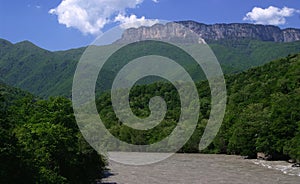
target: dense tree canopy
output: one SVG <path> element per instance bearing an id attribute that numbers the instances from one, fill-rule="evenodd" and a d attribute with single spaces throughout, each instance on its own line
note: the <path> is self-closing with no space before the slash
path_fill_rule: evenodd
<path id="1" fill-rule="evenodd" d="M 27 41 L 14 44 L 0 38 L 0 78 L 6 83 L 15 87 L 19 87 L 30 92 L 35 95 L 45 98 L 52 96 L 60 96 L 71 97 L 73 76 L 80 58 L 86 48 L 81 48 L 62 51 L 51 52 L 43 49 Z M 225 40 L 211 41 L 207 42 L 218 59 L 225 74 L 230 74 L 240 72 L 255 66 L 259 66 L 268 62 L 271 60 L 286 56 L 287 54 L 300 52 L 300 41 L 285 43 L 279 43 L 249 39 L 223 39 Z M 102 72 L 104 79 L 111 80 L 111 73 L 115 71 L 119 64 L 125 59 L 131 58 L 136 52 L 128 52 L 124 49 L 118 57 L 113 58 L 116 65 L 111 65 L 107 67 Z M 190 74 L 198 80 L 204 79 L 204 77 L 195 66 L 190 64 L 191 62 L 186 60 L 182 63 L 191 71 Z M 186 58 L 183 54 L 174 60 L 179 61 Z M 99 87 L 106 87 L 106 81 L 100 82 Z M 161 48 L 153 47 L 153 51 Z M 178 51 L 170 52 L 171 59 L 173 53 Z"/>
<path id="2" fill-rule="evenodd" d="M 228 92 L 228 101 L 226 113 L 221 129 L 211 145 L 202 152 L 211 153 L 221 153 L 246 155 L 253 158 L 256 157 L 257 152 L 263 152 L 270 155 L 275 159 L 284 159 L 290 157 L 300 160 L 299 128 L 300 116 L 300 55 L 291 55 L 286 58 L 281 59 L 236 75 L 231 75 L 226 77 Z M 131 90 L 130 103 L 133 113 L 141 118 L 149 116 L 150 112 L 148 107 L 148 103 L 150 98 L 158 95 L 164 98 L 168 107 L 167 113 L 163 122 L 153 129 L 145 131 L 138 131 L 124 125 L 118 119 L 115 115 L 112 108 L 109 93 L 105 93 L 98 99 L 97 104 L 98 110 L 108 129 L 116 136 L 124 141 L 136 144 L 149 144 L 161 140 L 172 132 L 180 115 L 180 102 L 178 94 L 176 90 L 170 83 L 158 82 L 153 84 L 147 85 L 136 86 Z M 198 152 L 198 143 L 207 123 L 210 112 L 210 91 L 207 81 L 203 81 L 197 83 L 201 106 L 199 120 L 197 128 L 191 138 L 179 152 Z"/>
<path id="3" fill-rule="evenodd" d="M 49 100 L 39 100 L 28 94 L 2 84 L 1 87 L 0 105 L 1 110 L 0 127 L 0 183 L 90 183 L 100 178 L 105 165 L 104 159 L 95 152 L 85 141 L 79 132 L 75 120 L 70 100 L 61 97 L 53 98 Z"/>

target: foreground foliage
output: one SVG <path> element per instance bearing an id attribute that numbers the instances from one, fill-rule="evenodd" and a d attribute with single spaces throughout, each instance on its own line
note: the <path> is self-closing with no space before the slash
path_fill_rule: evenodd
<path id="1" fill-rule="evenodd" d="M 85 141 L 79 132 L 74 118 L 70 100 L 60 97 L 47 100 L 37 100 L 31 95 L 7 86 L 1 83 L 0 88 L 0 143 L 0 183 L 91 183 L 97 179 L 101 178 L 101 175 L 104 168 L 105 162 Z"/>

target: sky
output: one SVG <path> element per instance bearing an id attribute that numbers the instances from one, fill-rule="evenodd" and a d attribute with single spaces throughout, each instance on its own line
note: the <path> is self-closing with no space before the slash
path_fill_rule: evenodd
<path id="1" fill-rule="evenodd" d="M 13 43 L 28 40 L 45 49 L 53 51 L 60 50 L 65 50 L 89 45 L 95 38 L 116 25 L 122 24 L 128 27 L 136 27 L 142 25 L 153 25 L 159 20 L 179 21 L 182 20 L 192 20 L 206 24 L 225 23 L 247 23 L 276 25 L 282 28 L 300 28 L 300 0 L 62 0 L 0 0 L 0 38 L 6 39 Z"/>

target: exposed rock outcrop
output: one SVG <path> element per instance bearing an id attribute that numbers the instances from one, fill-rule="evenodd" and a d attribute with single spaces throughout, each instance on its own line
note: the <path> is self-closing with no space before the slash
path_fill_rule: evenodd
<path id="1" fill-rule="evenodd" d="M 257 152 L 257 159 L 260 160 L 271 160 L 272 158 L 272 156 L 264 153 L 259 152 L 258 154 Z"/>
<path id="2" fill-rule="evenodd" d="M 289 28 L 283 30 L 276 26 L 268 25 L 262 25 L 242 23 L 222 24 L 218 24 L 208 25 L 200 23 L 193 21 L 182 21 L 175 23 L 169 23 L 165 25 L 159 24 L 153 25 L 152 27 L 148 27 L 132 28 L 125 31 L 121 39 L 116 42 L 119 43 L 123 43 L 148 39 L 156 39 L 165 41 L 169 41 L 195 43 L 204 43 L 203 39 L 199 39 L 199 37 L 204 39 L 208 43 L 213 41 L 225 39 L 237 40 L 242 39 L 252 39 L 264 41 L 281 42 L 291 42 L 300 40 L 300 29 Z M 196 37 L 190 32 L 190 30 L 200 36 Z M 182 25 L 188 29 L 182 29 Z"/>
<path id="3" fill-rule="evenodd" d="M 244 38 L 255 39 L 263 41 L 284 42 L 291 42 L 300 40 L 300 29 L 289 28 L 281 30 L 279 27 L 270 25 L 262 25 L 242 23 L 222 24 L 218 24 L 208 25 L 199 23 L 192 21 L 184 21 L 180 22 L 177 22 L 189 28 L 200 35 L 200 36 L 206 40 L 234 39 L 239 39 Z"/>
<path id="4" fill-rule="evenodd" d="M 132 28 L 125 30 L 123 34 L 121 39 L 116 41 L 116 43 L 124 43 L 133 42 L 152 39 L 153 40 L 157 40 L 169 42 L 182 43 L 197 43 L 201 44 L 206 42 L 199 36 L 199 35 L 188 28 L 180 24 L 174 23 L 168 23 L 164 25 L 162 24 L 156 24 L 151 27 L 147 27 L 143 26 L 139 28 Z"/>
<path id="5" fill-rule="evenodd" d="M 300 163 L 296 163 L 291 166 L 293 167 L 300 167 Z"/>

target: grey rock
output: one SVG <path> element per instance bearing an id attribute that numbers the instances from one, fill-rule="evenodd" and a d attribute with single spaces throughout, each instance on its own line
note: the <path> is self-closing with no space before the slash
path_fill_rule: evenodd
<path id="1" fill-rule="evenodd" d="M 258 154 L 257 152 L 257 159 L 260 160 L 271 160 L 272 158 L 272 156 L 264 153 L 259 152 Z"/>
<path id="2" fill-rule="evenodd" d="M 174 23 L 167 23 L 166 25 L 160 24 L 156 24 L 150 27 L 131 28 L 126 30 L 125 31 L 121 39 L 116 42 L 119 43 L 125 43 L 135 41 L 139 41 L 147 39 L 156 39 L 164 41 L 174 41 L 178 43 L 184 42 L 193 43 L 205 43 L 204 40 L 208 43 L 219 40 L 226 39 L 236 40 L 243 39 L 253 39 L 262 41 L 279 42 L 291 42 L 300 40 L 300 29 L 289 28 L 285 29 L 280 29 L 279 27 L 270 25 L 263 25 L 243 23 L 219 24 L 208 25 L 200 23 L 193 21 L 182 21 Z M 189 32 L 191 30 L 205 40 L 197 38 Z M 182 29 L 182 25 L 187 29 Z"/>
<path id="3" fill-rule="evenodd" d="M 296 160 L 294 159 L 290 159 L 289 158 L 288 163 L 296 163 Z"/>
<path id="4" fill-rule="evenodd" d="M 300 167 L 300 163 L 296 163 L 291 166 L 293 167 Z"/>
<path id="5" fill-rule="evenodd" d="M 150 27 L 146 27 L 144 26 L 137 28 L 132 28 L 125 30 L 123 34 L 121 39 L 117 40 L 115 43 L 119 44 L 126 43 L 135 42 L 145 40 L 157 40 L 169 42 L 181 43 L 185 44 L 186 43 L 197 43 L 202 44 L 206 42 L 199 36 L 199 35 L 188 28 L 180 24 L 174 23 L 168 23 L 164 25 L 162 24 L 156 24 Z"/>
<path id="6" fill-rule="evenodd" d="M 300 40 L 300 29 L 290 28 L 281 30 L 279 27 L 270 25 L 264 25 L 254 24 L 240 23 L 222 24 L 218 24 L 208 25 L 199 23 L 192 21 L 184 21 L 180 22 L 177 22 L 189 28 L 200 35 L 206 41 L 210 40 L 231 39 L 239 39 L 243 38 L 251 39 L 255 39 L 263 41 L 282 42 L 291 42 Z"/>

